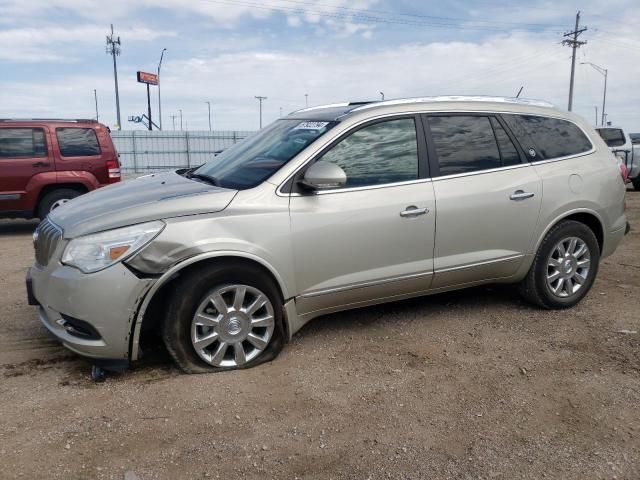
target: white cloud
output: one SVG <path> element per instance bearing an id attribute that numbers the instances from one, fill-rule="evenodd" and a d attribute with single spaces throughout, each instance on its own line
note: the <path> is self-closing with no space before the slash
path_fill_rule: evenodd
<path id="1" fill-rule="evenodd" d="M 19 63 L 39 62 L 46 61 L 73 62 L 78 60 L 71 52 L 76 48 L 96 48 L 104 43 L 106 30 L 104 26 L 94 25 L 86 25 L 77 27 L 14 28 L 0 31 L 0 60 L 6 60 Z M 152 41 L 159 37 L 176 36 L 176 32 L 168 31 L 156 31 L 143 27 L 131 27 L 121 30 L 120 34 L 129 40 L 140 41 Z"/>

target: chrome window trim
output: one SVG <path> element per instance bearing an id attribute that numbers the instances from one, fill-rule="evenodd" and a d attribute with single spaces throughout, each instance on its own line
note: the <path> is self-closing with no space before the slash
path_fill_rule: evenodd
<path id="1" fill-rule="evenodd" d="M 296 197 L 329 194 L 344 192 L 368 190 L 396 186 L 400 185 L 434 181 L 495 172 L 505 170 L 566 160 L 596 153 L 595 145 L 591 138 L 581 126 L 570 120 L 557 115 L 520 112 L 511 112 L 488 110 L 467 110 L 447 109 L 445 110 L 414 110 L 403 112 L 386 113 L 362 119 L 343 132 L 332 138 L 317 149 L 306 160 L 281 182 L 276 190 L 276 195 L 282 197 Z M 289 193 L 281 191 L 284 185 L 319 154 L 321 150 L 341 135 L 355 129 L 365 123 L 375 120 L 393 117 L 412 115 L 447 114 L 447 113 L 501 115 L 522 115 L 546 117 L 570 122 L 580 129 L 587 138 L 592 146 L 590 150 L 576 154 L 533 162 L 529 160 L 524 163 L 490 169 L 451 175 L 386 184 L 318 191 L 308 195 L 302 195 L 298 193 Z"/>
<path id="2" fill-rule="evenodd" d="M 395 282 L 423 277 L 427 277 L 433 274 L 432 270 L 428 272 L 422 272 L 411 274 L 364 282 L 349 284 L 341 286 L 311 291 L 300 295 L 303 298 L 311 298 L 328 294 L 341 292 L 356 289 L 382 285 Z"/>

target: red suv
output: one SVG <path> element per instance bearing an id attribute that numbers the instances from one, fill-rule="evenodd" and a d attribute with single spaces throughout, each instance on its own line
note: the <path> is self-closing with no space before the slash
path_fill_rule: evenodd
<path id="1" fill-rule="evenodd" d="M 51 210 L 77 196 L 105 185 L 120 182 L 120 166 L 117 153 L 110 136 L 109 128 L 93 120 L 24 120 L 0 119 L 0 217 L 44 218 Z"/>

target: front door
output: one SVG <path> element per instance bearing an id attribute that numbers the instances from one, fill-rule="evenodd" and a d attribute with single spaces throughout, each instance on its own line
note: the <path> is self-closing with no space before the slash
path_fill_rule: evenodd
<path id="1" fill-rule="evenodd" d="M 513 276 L 531 250 L 542 198 L 542 182 L 535 170 L 524 158 L 497 116 L 483 114 L 443 114 L 427 116 L 425 120 L 434 176 L 433 183 L 438 211 L 434 258 L 434 276 L 433 289 Z"/>
<path id="2" fill-rule="evenodd" d="M 54 162 L 49 156 L 43 128 L 10 127 L 0 127 L 0 211 L 7 212 L 22 212 L 26 210 L 25 195 L 29 181 L 37 174 L 55 170 Z"/>
<path id="3" fill-rule="evenodd" d="M 299 190 L 290 198 L 290 214 L 297 289 L 299 295 L 296 299 L 298 311 L 301 315 L 338 310 L 347 306 L 363 305 L 427 290 L 430 286 L 433 269 L 433 249 L 435 222 L 435 207 L 433 187 L 427 173 L 426 150 L 423 137 L 415 125 L 421 121 L 412 116 L 379 121 L 358 127 L 344 135 L 316 159 L 337 164 L 346 172 L 347 182 L 343 188 L 312 193 Z"/>

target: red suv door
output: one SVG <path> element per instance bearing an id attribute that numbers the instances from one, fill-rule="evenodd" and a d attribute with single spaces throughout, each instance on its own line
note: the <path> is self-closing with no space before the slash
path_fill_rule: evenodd
<path id="1" fill-rule="evenodd" d="M 18 215 L 31 214 L 32 208 L 25 196 L 28 182 L 35 176 L 42 173 L 56 171 L 45 127 L 4 127 L 0 125 L 0 212 Z"/>

